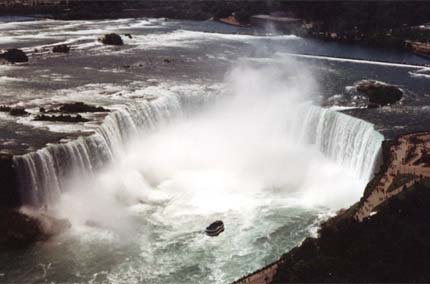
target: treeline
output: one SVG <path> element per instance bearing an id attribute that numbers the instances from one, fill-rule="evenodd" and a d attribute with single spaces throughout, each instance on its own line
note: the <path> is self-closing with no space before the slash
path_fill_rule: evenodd
<path id="1" fill-rule="evenodd" d="M 301 18 L 309 21 L 320 22 L 324 30 L 341 30 L 350 29 L 356 27 L 365 32 L 375 30 L 375 28 L 397 28 L 406 25 L 417 25 L 430 22 L 430 6 L 428 1 L 290 1 L 282 0 L 278 2 L 278 9 L 285 12 L 291 16 Z"/>
<path id="2" fill-rule="evenodd" d="M 0 3 L 0 15 L 49 14 L 57 18 L 106 18 L 135 16 L 160 17 L 199 20 L 205 20 L 212 17 L 225 17 L 234 12 L 245 22 L 250 15 L 279 11 L 288 16 L 300 18 L 312 22 L 317 22 L 322 30 L 347 30 L 357 27 L 363 32 L 372 31 L 376 28 L 384 29 L 406 25 L 415 25 L 430 22 L 430 6 L 428 1 L 307 1 L 273 0 L 67 0 L 61 0 L 51 4 L 43 2 L 36 6 L 18 4 L 6 7 Z"/>

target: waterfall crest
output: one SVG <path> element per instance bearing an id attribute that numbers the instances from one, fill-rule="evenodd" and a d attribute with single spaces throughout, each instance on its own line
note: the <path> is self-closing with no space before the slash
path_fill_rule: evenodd
<path id="1" fill-rule="evenodd" d="M 373 175 L 376 165 L 379 160 L 381 146 L 384 139 L 383 135 L 374 129 L 374 125 L 361 119 L 336 111 L 315 106 L 307 105 L 301 108 L 293 124 L 294 130 L 299 136 L 299 139 L 305 143 L 313 144 L 330 159 L 356 173 L 359 178 L 369 181 Z"/>
<path id="2" fill-rule="evenodd" d="M 68 177 L 79 176 L 89 176 L 120 154 L 124 149 L 125 144 L 133 137 L 140 135 L 145 135 L 145 132 L 155 128 L 161 123 L 166 122 L 174 118 L 184 116 L 186 111 L 190 111 L 192 107 L 197 107 L 207 101 L 207 95 L 166 95 L 150 101 L 125 105 L 124 107 L 110 113 L 94 134 L 67 143 L 51 145 L 34 152 L 14 157 L 14 165 L 17 173 L 21 203 L 27 205 L 38 207 L 54 203 L 66 188 L 66 181 Z"/>
<path id="3" fill-rule="evenodd" d="M 91 176 L 95 171 L 114 159 L 122 153 L 127 142 L 133 137 L 145 135 L 146 131 L 153 130 L 161 124 L 178 117 L 184 117 L 193 109 L 199 108 L 215 96 L 199 95 L 193 95 L 187 96 L 182 94 L 165 96 L 149 101 L 127 105 L 120 109 L 108 115 L 103 123 L 93 135 L 62 144 L 51 145 L 32 153 L 14 157 L 14 162 L 19 180 L 19 188 L 22 204 L 38 207 L 55 203 L 61 194 L 67 188 L 66 183 L 68 177 L 77 176 Z M 372 124 L 357 118 L 335 111 L 314 106 L 307 105 L 300 108 L 292 121 L 293 137 L 298 138 L 300 143 L 313 144 L 329 158 L 355 172 L 359 178 L 370 180 L 374 170 L 374 165 L 378 158 L 383 136 L 375 130 Z"/>

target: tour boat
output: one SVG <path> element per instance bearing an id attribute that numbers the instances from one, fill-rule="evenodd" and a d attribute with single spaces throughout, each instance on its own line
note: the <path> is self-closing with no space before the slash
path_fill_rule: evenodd
<path id="1" fill-rule="evenodd" d="M 224 231 L 224 225 L 222 221 L 218 220 L 208 226 L 205 231 L 208 236 L 217 236 Z"/>

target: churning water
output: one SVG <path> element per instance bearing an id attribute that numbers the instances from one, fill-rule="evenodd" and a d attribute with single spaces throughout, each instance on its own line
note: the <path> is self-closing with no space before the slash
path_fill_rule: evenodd
<path id="1" fill-rule="evenodd" d="M 71 220 L 71 230 L 51 241 L 20 252 L 8 252 L 1 256 L 0 282 L 46 282 L 179 283 L 226 283 L 275 260 L 313 232 L 319 219 L 358 200 L 366 183 L 372 176 L 383 138 L 370 123 L 318 106 L 318 83 L 310 69 L 290 59 L 276 64 L 257 64 L 243 60 L 236 61 L 224 76 L 217 91 L 160 92 L 155 99 L 127 100 L 106 117 L 93 135 L 60 145 L 53 145 L 32 153 L 15 157 L 15 165 L 20 175 L 20 194 L 26 205 L 38 207 L 46 205 L 50 213 Z M 146 39 L 147 48 L 151 47 L 150 37 L 166 39 L 159 44 L 174 48 L 199 43 L 201 32 L 169 31 L 139 36 Z M 207 41 L 265 41 L 261 36 L 215 34 L 202 37 Z M 205 226 L 218 219 L 225 221 L 225 232 L 215 239 L 204 235 Z M 87 34 L 99 32 L 96 28 L 107 23 L 88 22 L 93 28 L 79 33 L 80 48 L 95 49 L 86 40 Z M 55 25 L 48 21 L 49 30 L 43 35 L 48 39 L 56 34 Z M 139 24 L 134 20 L 121 20 L 112 23 L 119 25 Z M 14 36 L 30 41 L 28 37 L 16 31 Z M 142 26 L 150 26 L 155 22 L 143 21 Z M 68 22 L 70 33 L 75 30 L 72 22 Z M 280 36 L 272 40 L 292 39 Z M 127 91 L 122 91 L 122 98 L 127 96 Z"/>
<path id="2" fill-rule="evenodd" d="M 36 250 L 52 251 L 44 280 L 63 281 L 100 281 L 172 283 L 226 283 L 275 259 L 311 232 L 319 217 L 356 201 L 373 171 L 373 164 L 378 154 L 382 138 L 369 123 L 332 111 L 309 105 L 314 83 L 304 69 L 301 76 L 290 77 L 279 67 L 255 67 L 242 62 L 226 76 L 224 91 L 212 98 L 166 96 L 111 114 L 98 133 L 90 137 L 16 158 L 16 164 L 22 175 L 22 194 L 27 203 L 39 206 L 46 203 L 56 215 L 69 219 L 73 224 L 71 232 L 61 238 L 58 244 L 46 244 Z M 205 227 L 218 218 L 225 222 L 226 232 L 216 238 L 211 238 L 202 233 Z M 102 168 L 95 165 L 101 161 L 110 161 L 110 166 Z"/>

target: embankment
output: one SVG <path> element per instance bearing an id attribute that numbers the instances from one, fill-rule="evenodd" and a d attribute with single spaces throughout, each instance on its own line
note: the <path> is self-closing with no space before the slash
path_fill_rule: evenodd
<path id="1" fill-rule="evenodd" d="M 430 227 L 426 219 L 429 213 L 430 191 L 430 133 L 413 133 L 403 135 L 392 141 L 384 141 L 382 148 L 383 160 L 379 171 L 368 184 L 361 200 L 346 210 L 340 211 L 336 216 L 321 224 L 318 238 L 308 238 L 299 246 L 284 255 L 277 261 L 266 267 L 236 281 L 235 283 L 267 283 L 310 282 L 315 283 L 332 282 L 429 282 L 430 275 L 426 266 L 426 256 L 430 251 L 427 240 L 430 236 Z"/>
<path id="2" fill-rule="evenodd" d="M 430 251 L 428 240 L 430 236 L 430 227 L 426 219 L 430 211 L 428 205 L 430 201 L 430 187 L 427 179 L 411 185 L 408 189 L 380 204 L 377 214 L 358 222 L 350 218 L 337 220 L 323 225 L 317 238 L 308 238 L 301 245 L 283 256 L 282 261 L 271 283 L 304 282 L 320 283 L 347 282 L 385 283 L 389 282 L 403 283 L 420 282 L 425 283 L 430 280 L 430 275 L 427 264 L 427 256 Z"/>
<path id="3" fill-rule="evenodd" d="M 236 1 L 228 0 L 214 0 L 196 1 L 192 0 L 111 1 L 71 1 L 52 2 L 44 1 L 36 5 L 12 4 L 0 4 L 0 16 L 22 15 L 43 15 L 57 19 L 69 20 L 144 17 L 196 20 L 202 20 L 226 18 L 234 13 L 238 21 L 243 24 L 248 24 L 252 15 L 273 13 L 301 19 L 304 25 L 295 31 L 302 35 L 325 40 L 397 48 L 405 48 L 405 41 L 422 42 L 427 42 L 430 32 L 430 28 L 420 28 L 419 26 L 430 22 L 430 7 L 427 1 L 286 1 L 240 0 Z"/>

